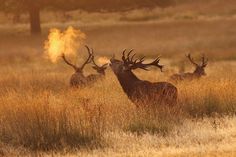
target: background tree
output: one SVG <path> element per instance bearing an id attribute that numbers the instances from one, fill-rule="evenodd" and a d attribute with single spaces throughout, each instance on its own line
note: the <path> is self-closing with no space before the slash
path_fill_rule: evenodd
<path id="1" fill-rule="evenodd" d="M 79 9 L 89 11 L 91 12 L 96 11 L 120 11 L 129 10 L 137 8 L 146 7 L 150 8 L 158 6 L 163 7 L 173 4 L 174 0 L 0 0 L 0 10 L 2 10 L 6 12 L 10 12 L 16 15 L 18 15 L 22 13 L 27 13 L 29 14 L 29 18 L 31 31 L 32 34 L 40 34 L 41 32 L 40 19 L 40 10 L 44 9 L 45 8 L 52 8 L 69 11 L 70 10 L 74 10 Z"/>

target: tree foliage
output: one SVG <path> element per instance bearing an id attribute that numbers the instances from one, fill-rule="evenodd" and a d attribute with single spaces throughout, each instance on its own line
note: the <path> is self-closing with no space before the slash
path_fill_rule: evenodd
<path id="1" fill-rule="evenodd" d="M 104 11 L 108 12 L 115 11 L 121 11 L 134 9 L 146 7 L 151 8 L 158 6 L 163 7 L 167 7 L 165 6 L 171 5 L 176 1 L 174 0 L 0 0 L 0 10 L 1 10 L 8 13 L 14 13 L 15 15 L 23 13 L 29 13 L 30 17 L 29 19 L 31 27 L 31 32 L 34 33 L 39 33 L 41 32 L 40 23 L 40 10 L 45 9 L 57 9 L 66 11 L 79 9 L 91 12 L 99 12 Z"/>

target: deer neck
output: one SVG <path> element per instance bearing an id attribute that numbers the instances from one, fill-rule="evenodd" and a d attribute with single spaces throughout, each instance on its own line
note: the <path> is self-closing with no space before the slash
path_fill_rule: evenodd
<path id="1" fill-rule="evenodd" d="M 193 73 L 195 77 L 200 78 L 201 76 L 201 74 L 200 74 L 196 71 L 193 72 Z"/>
<path id="2" fill-rule="evenodd" d="M 120 83 L 125 93 L 129 96 L 130 96 L 130 95 L 133 90 L 134 84 L 138 81 L 140 81 L 135 74 L 131 71 L 128 71 L 123 73 L 119 73 L 115 76 L 117 76 L 118 80 Z"/>

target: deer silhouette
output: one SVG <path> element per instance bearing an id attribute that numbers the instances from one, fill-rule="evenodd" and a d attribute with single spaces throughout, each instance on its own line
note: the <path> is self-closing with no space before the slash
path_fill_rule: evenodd
<path id="1" fill-rule="evenodd" d="M 105 71 L 107 67 L 107 64 L 101 65 L 103 66 L 99 66 L 95 63 L 94 59 L 94 55 L 93 50 L 88 47 L 89 46 L 85 46 L 86 50 L 87 48 L 88 56 L 84 63 L 79 67 L 77 65 L 73 64 L 66 59 L 65 54 L 62 55 L 62 58 L 66 64 L 72 67 L 75 71 L 72 75 L 70 79 L 70 86 L 73 87 L 83 87 L 87 85 L 89 85 L 93 83 L 99 79 L 103 78 L 105 75 Z M 96 70 L 98 74 L 91 74 L 87 76 L 84 75 L 84 72 L 83 72 L 86 65 L 91 63 L 92 61 L 94 65 L 93 68 L 94 69 Z"/>
<path id="2" fill-rule="evenodd" d="M 154 83 L 140 79 L 131 71 L 137 69 L 149 70 L 147 69 L 151 66 L 159 67 L 162 72 L 163 65 L 159 65 L 160 58 L 158 56 L 153 62 L 145 64 L 144 65 L 145 57 L 143 57 L 139 59 L 134 59 L 136 54 L 131 55 L 131 54 L 133 50 L 129 51 L 127 55 L 125 54 L 126 50 L 124 50 L 123 53 L 122 57 L 122 61 L 118 60 L 113 57 L 110 60 L 111 63 L 110 66 L 112 70 L 116 76 L 123 90 L 131 101 L 138 107 L 140 106 L 147 105 L 154 106 L 157 104 L 163 104 L 172 105 L 176 104 L 177 100 L 177 88 L 173 85 L 171 83 L 165 82 L 156 82 Z"/>
<path id="3" fill-rule="evenodd" d="M 96 63 L 94 59 L 94 55 L 91 57 L 91 60 L 93 64 L 92 68 L 96 71 L 97 71 L 98 74 L 91 74 L 87 76 L 87 78 L 89 81 L 90 82 L 96 81 L 104 78 L 105 76 L 105 70 L 107 69 L 108 63 L 104 64 L 101 66 L 100 66 Z M 92 48 L 91 50 L 86 46 L 87 49 L 90 54 L 94 54 L 93 50 Z"/>
<path id="4" fill-rule="evenodd" d="M 170 77 L 170 80 L 175 82 L 187 80 L 190 81 L 201 78 L 201 77 L 206 75 L 205 70 L 206 65 L 207 67 L 208 58 L 207 60 L 203 54 L 202 58 L 202 62 L 201 64 L 197 64 L 193 59 L 189 53 L 187 56 L 186 54 L 186 56 L 191 63 L 195 66 L 195 68 L 194 72 L 190 73 L 185 73 L 175 74 Z"/>

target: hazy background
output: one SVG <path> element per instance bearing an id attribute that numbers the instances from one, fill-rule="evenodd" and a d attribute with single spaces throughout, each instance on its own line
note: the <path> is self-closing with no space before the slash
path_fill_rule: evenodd
<path id="1" fill-rule="evenodd" d="M 104 0 L 98 1 L 94 0 L 89 2 L 85 1 L 74 2 L 71 0 L 67 2 L 60 0 L 51 3 L 38 0 L 33 4 L 39 4 L 35 6 L 26 0 L 21 2 L 12 0 L 3 0 L 7 5 L 1 8 L 0 17 L 0 54 L 2 62 L 4 62 L 3 56 L 7 57 L 11 60 L 23 60 L 30 59 L 32 55 L 37 57 L 42 54 L 44 41 L 47 39 L 48 32 L 50 28 L 56 28 L 63 29 L 72 26 L 76 28 L 80 28 L 87 36 L 86 42 L 89 46 L 93 47 L 98 54 L 109 55 L 119 52 L 125 48 L 134 48 L 138 53 L 150 55 L 162 54 L 163 57 L 175 58 L 177 56 L 182 56 L 188 52 L 195 53 L 205 53 L 214 60 L 224 59 L 231 60 L 236 59 L 236 27 L 236 2 L 232 0 L 172 0 L 166 1 L 162 0 L 130 1 L 112 1 Z M 33 8 L 39 8 L 41 29 L 37 30 L 37 16 L 29 12 Z M 29 34 L 37 34 L 32 36 Z M 31 30 L 30 27 L 30 20 L 31 22 Z"/>

